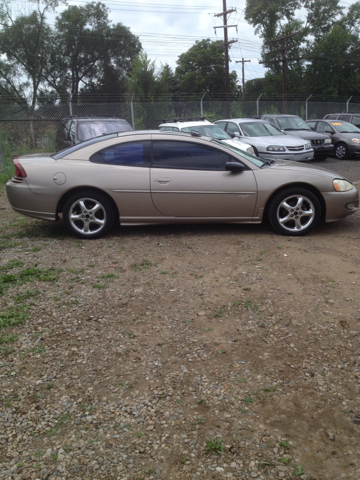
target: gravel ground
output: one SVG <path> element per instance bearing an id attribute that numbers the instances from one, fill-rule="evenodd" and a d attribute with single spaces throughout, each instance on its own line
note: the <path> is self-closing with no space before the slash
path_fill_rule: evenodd
<path id="1" fill-rule="evenodd" d="M 8 480 L 49 479 L 93 480 L 110 479 L 134 480 L 271 479 L 360 479 L 360 397 L 359 235 L 360 213 L 341 222 L 323 225 L 310 235 L 302 238 L 278 236 L 267 225 L 153 226 L 118 228 L 105 238 L 94 241 L 77 240 L 66 232 L 62 224 L 52 224 L 15 215 L 10 209 L 3 186 L 0 190 L 0 293 L 0 478 Z M 360 162 L 330 160 L 312 163 L 342 173 L 356 183 L 360 178 Z"/>

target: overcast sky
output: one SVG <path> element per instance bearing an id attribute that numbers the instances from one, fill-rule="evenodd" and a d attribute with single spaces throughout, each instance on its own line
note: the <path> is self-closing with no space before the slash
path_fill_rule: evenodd
<path id="1" fill-rule="evenodd" d="M 167 63 L 175 70 L 177 57 L 189 49 L 196 41 L 206 38 L 223 40 L 223 28 L 213 29 L 224 24 L 221 16 L 215 18 L 215 14 L 222 12 L 223 0 L 171 0 L 103 0 L 111 12 L 110 17 L 114 23 L 121 22 L 131 30 L 140 40 L 145 51 L 151 59 L 156 60 L 157 65 Z M 228 40 L 238 40 L 230 47 L 230 70 L 236 70 L 241 83 L 241 64 L 235 63 L 243 58 L 252 61 L 245 64 L 245 80 L 261 77 L 265 74 L 262 66 L 258 64 L 262 41 L 254 33 L 254 29 L 244 19 L 245 0 L 227 0 L 227 10 L 235 9 L 236 11 L 228 16 L 228 25 L 236 25 L 237 28 L 228 28 Z M 87 0 L 68 1 L 69 5 L 84 5 Z M 346 0 L 339 3 L 346 8 L 357 0 Z M 49 16 L 49 24 L 54 23 L 55 16 Z M 14 0 L 16 4 L 23 6 L 24 2 Z"/>

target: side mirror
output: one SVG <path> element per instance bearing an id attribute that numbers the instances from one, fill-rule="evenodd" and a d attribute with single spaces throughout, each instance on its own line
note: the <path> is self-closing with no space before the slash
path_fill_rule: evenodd
<path id="1" fill-rule="evenodd" d="M 330 130 L 326 130 L 325 133 L 333 134 L 334 132 Z"/>
<path id="2" fill-rule="evenodd" d="M 235 172 L 239 172 L 244 171 L 246 167 L 242 164 L 237 162 L 230 161 L 232 162 L 227 162 L 225 165 L 225 170 L 228 171 Z"/>
<path id="3" fill-rule="evenodd" d="M 240 138 L 240 136 L 241 136 L 239 132 L 234 132 L 229 135 L 233 138 Z"/>

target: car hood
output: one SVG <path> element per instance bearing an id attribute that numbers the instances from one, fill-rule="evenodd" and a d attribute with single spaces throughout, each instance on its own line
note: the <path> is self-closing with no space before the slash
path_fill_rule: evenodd
<path id="1" fill-rule="evenodd" d="M 359 138 L 360 140 L 360 133 L 355 132 L 351 133 L 343 133 L 337 132 L 338 135 L 343 136 L 346 138 L 350 138 L 348 139 L 355 138 Z"/>
<path id="2" fill-rule="evenodd" d="M 296 136 L 307 140 L 325 139 L 329 137 L 328 136 L 322 133 L 315 132 L 311 130 L 283 130 L 286 135 Z"/>
<path id="3" fill-rule="evenodd" d="M 269 168 L 278 170 L 283 171 L 287 171 L 298 172 L 302 174 L 308 174 L 314 176 L 314 175 L 341 179 L 347 179 L 343 176 L 337 173 L 327 169 L 305 163 L 291 161 L 279 159 L 274 159 L 274 163 Z"/>
<path id="4" fill-rule="evenodd" d="M 242 139 L 247 143 L 249 143 L 258 147 L 262 146 L 266 148 L 267 146 L 272 145 L 276 145 L 288 147 L 289 146 L 295 147 L 298 146 L 303 146 L 306 142 L 302 139 L 296 136 L 288 135 L 276 135 L 274 136 L 244 137 L 240 138 Z"/>
<path id="5" fill-rule="evenodd" d="M 245 143 L 240 140 L 236 139 L 227 139 L 225 140 L 221 140 L 221 142 L 228 144 L 237 148 L 239 148 L 245 151 L 246 151 L 247 147 L 248 149 L 250 145 L 249 143 Z"/>

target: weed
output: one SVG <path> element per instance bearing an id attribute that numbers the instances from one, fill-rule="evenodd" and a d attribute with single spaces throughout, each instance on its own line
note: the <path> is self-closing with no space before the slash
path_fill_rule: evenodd
<path id="1" fill-rule="evenodd" d="M 292 474 L 296 477 L 299 477 L 305 474 L 304 468 L 302 466 L 298 466 L 294 465 L 293 466 Z"/>
<path id="2" fill-rule="evenodd" d="M 34 348 L 30 349 L 30 352 L 35 353 L 35 354 L 42 353 L 46 351 L 46 347 L 44 345 L 40 345 L 38 348 Z"/>
<path id="3" fill-rule="evenodd" d="M 139 432 L 138 432 L 134 435 L 138 438 L 139 438 L 145 435 L 143 434 L 145 433 Z"/>
<path id="4" fill-rule="evenodd" d="M 287 456 L 289 457 L 283 457 L 281 460 L 281 462 L 285 464 L 289 464 L 291 461 L 291 456 Z"/>
<path id="5" fill-rule="evenodd" d="M 164 270 L 159 273 L 161 274 L 168 274 L 170 273 L 166 270 Z"/>
<path id="6" fill-rule="evenodd" d="M 246 382 L 246 378 L 239 378 L 238 381 L 240 383 L 245 383 Z"/>
<path id="7" fill-rule="evenodd" d="M 221 307 L 221 308 L 215 311 L 213 315 L 214 318 L 219 318 L 223 317 L 223 315 L 225 311 L 225 307 Z"/>
<path id="8" fill-rule="evenodd" d="M 219 354 L 223 354 L 226 353 L 226 350 L 219 350 L 218 352 Z"/>
<path id="9" fill-rule="evenodd" d="M 94 284 L 93 287 L 94 289 L 98 289 L 98 290 L 107 288 L 107 285 L 105 284 Z"/>
<path id="10" fill-rule="evenodd" d="M 18 337 L 17 336 L 12 334 L 8 335 L 1 335 L 0 333 L 0 344 L 11 343 L 16 341 Z"/>
<path id="11" fill-rule="evenodd" d="M 245 290 L 250 291 L 251 289 L 251 287 L 244 287 L 243 290 Z"/>
<path id="12" fill-rule="evenodd" d="M 111 281 L 119 277 L 117 275 L 113 273 L 108 273 L 110 274 L 103 274 L 101 278 L 110 280 Z"/>
<path id="13" fill-rule="evenodd" d="M 180 404 L 182 403 L 182 399 L 178 398 L 177 397 L 176 401 L 179 405 Z"/>
<path id="14" fill-rule="evenodd" d="M 149 260 L 145 259 L 139 264 L 135 264 L 137 263 L 132 264 L 131 267 L 134 271 L 139 271 L 143 269 L 149 269 L 151 265 L 152 266 L 156 266 L 156 264 L 150 262 Z"/>
<path id="15" fill-rule="evenodd" d="M 221 439 L 216 438 L 214 439 L 208 439 L 206 442 L 206 444 L 205 453 L 210 454 L 220 454 L 224 449 L 222 444 L 223 440 Z"/>
<path id="16" fill-rule="evenodd" d="M 198 404 L 203 405 L 205 405 L 206 402 L 204 398 L 202 398 L 198 400 Z"/>
<path id="17" fill-rule="evenodd" d="M 127 387 L 127 383 L 126 381 L 120 380 L 118 384 L 118 386 L 122 388 L 126 388 Z"/>
<path id="18" fill-rule="evenodd" d="M 246 396 L 244 399 L 245 405 L 248 405 L 254 402 L 254 399 L 250 396 Z"/>
<path id="19" fill-rule="evenodd" d="M 18 463 L 17 466 L 19 468 L 21 468 L 25 465 L 22 463 Z"/>
<path id="20" fill-rule="evenodd" d="M 206 422 L 205 418 L 201 415 L 199 417 L 199 422 L 200 424 L 204 424 Z"/>
<path id="21" fill-rule="evenodd" d="M 213 331 L 213 328 L 209 327 L 208 328 L 204 328 L 204 331 Z"/>
<path id="22" fill-rule="evenodd" d="M 46 386 L 47 389 L 49 390 L 53 388 L 53 384 L 51 383 L 47 383 Z"/>
<path id="23" fill-rule="evenodd" d="M 290 445 L 288 444 L 286 440 L 284 440 L 280 442 L 279 445 L 281 447 L 285 449 L 286 450 L 290 449 Z"/>

